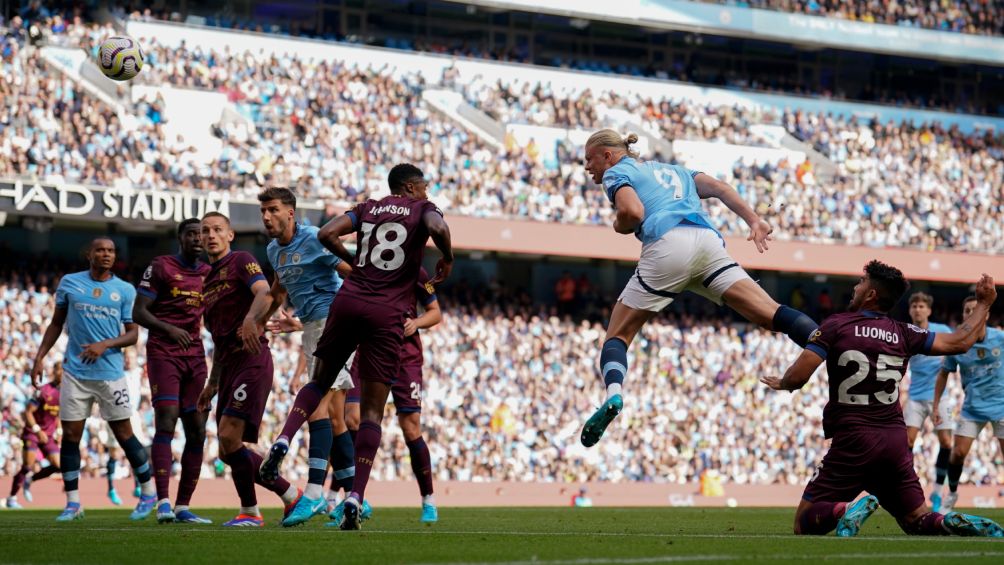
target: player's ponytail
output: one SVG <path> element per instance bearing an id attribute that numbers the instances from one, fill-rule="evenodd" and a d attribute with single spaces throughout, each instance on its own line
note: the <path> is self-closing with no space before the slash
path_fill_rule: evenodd
<path id="1" fill-rule="evenodd" d="M 638 158 L 639 156 L 637 152 L 631 149 L 631 145 L 638 141 L 638 136 L 634 133 L 629 133 L 626 137 L 622 137 L 619 133 L 611 129 L 603 129 L 591 135 L 586 144 L 587 148 L 595 146 L 614 148 L 624 150 L 631 158 Z"/>

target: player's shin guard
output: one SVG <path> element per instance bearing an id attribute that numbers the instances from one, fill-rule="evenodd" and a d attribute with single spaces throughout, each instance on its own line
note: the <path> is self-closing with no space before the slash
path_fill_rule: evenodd
<path id="1" fill-rule="evenodd" d="M 959 484 L 963 468 L 963 463 L 949 463 L 947 473 L 949 488 L 950 492 L 956 492 Z"/>
<path id="2" fill-rule="evenodd" d="M 288 481 L 281 476 L 277 477 L 275 481 L 271 483 L 265 483 L 260 474 L 260 467 L 263 460 L 262 456 L 245 447 L 241 449 L 248 454 L 247 455 L 253 465 L 253 482 L 262 486 L 281 497 L 285 495 L 289 490 L 291 485 Z"/>
<path id="3" fill-rule="evenodd" d="M 946 481 L 948 474 L 950 456 L 951 452 L 951 448 L 940 447 L 939 450 L 936 461 L 936 479 L 935 483 L 939 489 Z"/>
<path id="4" fill-rule="evenodd" d="M 176 502 L 176 506 L 188 506 L 198 482 L 202 467 L 204 450 L 203 443 L 196 441 L 186 440 L 186 444 L 181 457 L 181 471 Z"/>
<path id="5" fill-rule="evenodd" d="M 604 344 L 601 352 L 600 361 L 601 370 L 608 395 L 608 398 L 621 393 L 621 389 L 627 370 L 627 345 L 621 338 L 609 338 Z"/>
<path id="6" fill-rule="evenodd" d="M 308 484 L 304 494 L 310 499 L 319 499 L 323 494 L 323 486 L 327 471 L 328 461 L 327 457 L 330 453 L 332 442 L 332 429 L 331 422 L 327 417 L 323 419 L 309 422 L 310 437 L 308 447 Z"/>
<path id="7" fill-rule="evenodd" d="M 139 483 L 143 490 L 143 495 L 150 495 L 154 494 L 151 483 L 151 468 L 146 450 L 134 435 L 120 443 L 133 470 L 136 479 Z"/>
<path id="8" fill-rule="evenodd" d="M 311 382 L 300 389 L 296 396 L 294 403 L 280 434 L 279 441 L 285 438 L 287 443 L 293 438 L 309 417 L 316 409 L 325 395 L 326 390 L 322 390 L 318 384 Z"/>
<path id="9" fill-rule="evenodd" d="M 818 324 L 803 313 L 790 307 L 782 305 L 778 309 L 774 314 L 772 327 L 774 331 L 785 333 L 793 341 L 801 347 L 805 347 L 813 334 L 818 328 Z"/>
<path id="10" fill-rule="evenodd" d="M 172 463 L 171 443 L 173 438 L 173 433 L 168 433 L 157 431 L 153 439 L 153 443 L 151 449 L 151 456 L 158 500 L 164 500 L 169 498 L 169 486 Z"/>
<path id="11" fill-rule="evenodd" d="M 424 497 L 433 494 L 433 482 L 431 470 L 431 456 L 427 445 L 422 436 L 410 442 L 406 442 L 410 455 L 412 469 L 415 474 L 419 487 L 421 496 Z"/>
<path id="12" fill-rule="evenodd" d="M 64 487 L 64 491 L 68 493 L 68 497 L 73 501 L 71 497 L 78 496 L 78 485 L 80 465 L 80 452 L 78 443 L 68 441 L 64 436 L 60 446 L 60 465 L 62 469 L 62 475 Z M 75 501 L 79 502 L 79 498 Z"/>
<path id="13" fill-rule="evenodd" d="M 29 470 L 27 466 L 22 466 L 14 478 L 11 487 L 10 496 L 13 497 L 17 495 L 23 485 L 28 474 Z"/>
<path id="14" fill-rule="evenodd" d="M 904 532 L 909 535 L 939 536 L 950 535 L 948 531 L 943 526 L 944 515 L 938 513 L 930 512 L 923 515 L 913 522 L 909 522 L 899 519 L 897 521 Z"/>
<path id="15" fill-rule="evenodd" d="M 356 472 L 353 490 L 359 502 L 363 501 L 366 487 L 382 437 L 382 429 L 380 425 L 371 421 L 363 421 L 360 425 L 355 446 L 356 454 Z"/>
<path id="16" fill-rule="evenodd" d="M 231 467 L 231 476 L 240 499 L 241 506 L 247 508 L 257 506 L 257 500 L 254 486 L 256 473 L 260 461 L 254 462 L 251 456 L 252 452 L 243 446 L 240 450 L 224 455 L 220 458 Z"/>
<path id="17" fill-rule="evenodd" d="M 799 517 L 800 535 L 824 535 L 834 530 L 839 520 L 843 515 L 848 504 L 844 502 L 815 502 Z"/>
<path id="18" fill-rule="evenodd" d="M 336 491 L 340 488 L 347 494 L 352 491 L 355 473 L 354 459 L 355 455 L 353 439 L 351 433 L 347 431 L 335 437 L 332 443 L 330 457 L 332 469 L 331 490 Z"/>

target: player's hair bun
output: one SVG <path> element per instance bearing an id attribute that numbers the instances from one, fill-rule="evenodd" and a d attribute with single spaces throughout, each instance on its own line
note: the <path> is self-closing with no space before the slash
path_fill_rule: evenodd
<path id="1" fill-rule="evenodd" d="M 638 142 L 638 135 L 632 132 L 625 137 L 623 141 L 628 150 L 632 144 Z"/>

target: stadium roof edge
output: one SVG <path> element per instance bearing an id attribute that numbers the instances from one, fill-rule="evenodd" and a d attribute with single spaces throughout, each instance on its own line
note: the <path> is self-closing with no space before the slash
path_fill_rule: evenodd
<path id="1" fill-rule="evenodd" d="M 900 26 L 860 22 L 825 17 L 679 0 L 620 0 L 614 3 L 591 0 L 570 3 L 565 0 L 445 0 L 451 2 L 500 9 L 549 14 L 574 18 L 606 21 L 642 27 L 758 39 L 798 45 L 824 47 L 846 50 L 883 53 L 910 57 L 1001 66 L 1004 61 L 1004 38 L 982 36 Z"/>

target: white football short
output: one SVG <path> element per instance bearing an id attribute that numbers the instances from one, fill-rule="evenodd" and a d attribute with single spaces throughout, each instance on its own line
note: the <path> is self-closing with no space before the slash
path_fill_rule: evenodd
<path id="1" fill-rule="evenodd" d="M 109 422 L 130 419 L 134 411 L 130 400 L 129 385 L 125 376 L 115 380 L 81 380 L 65 372 L 60 389 L 60 419 L 67 421 L 79 421 L 86 420 L 91 414 L 93 404 L 97 402 L 101 418 Z"/>
<path id="2" fill-rule="evenodd" d="M 933 401 L 919 401 L 911 399 L 907 399 L 907 403 L 904 409 L 904 419 L 907 426 L 914 428 L 922 428 L 926 419 L 930 417 L 933 419 Z M 939 413 L 941 417 L 941 423 L 935 426 L 935 430 L 953 430 L 954 424 L 951 419 L 951 409 L 948 402 L 942 401 L 939 405 Z"/>
<path id="3" fill-rule="evenodd" d="M 958 436 L 975 439 L 987 424 L 991 424 L 995 438 L 1004 439 L 1004 419 L 993 421 L 976 421 L 960 416 L 956 425 L 954 434 Z"/>
<path id="4" fill-rule="evenodd" d="M 722 239 L 711 229 L 687 226 L 679 226 L 669 230 L 660 240 L 644 246 L 635 272 L 620 295 L 619 301 L 632 308 L 658 312 L 670 305 L 678 294 L 688 290 L 705 297 L 720 305 L 722 301 L 722 296 L 732 285 L 741 280 L 750 278 L 746 271 L 727 253 Z"/>
<path id="5" fill-rule="evenodd" d="M 304 323 L 302 339 L 303 353 L 308 356 L 307 371 L 308 369 L 308 378 L 312 377 L 317 358 L 313 355 L 326 324 L 326 319 L 321 319 Z M 341 368 L 331 390 L 349 390 L 353 388 L 352 380 L 349 370 L 353 362 L 354 352 L 349 358 L 345 366 Z"/>

